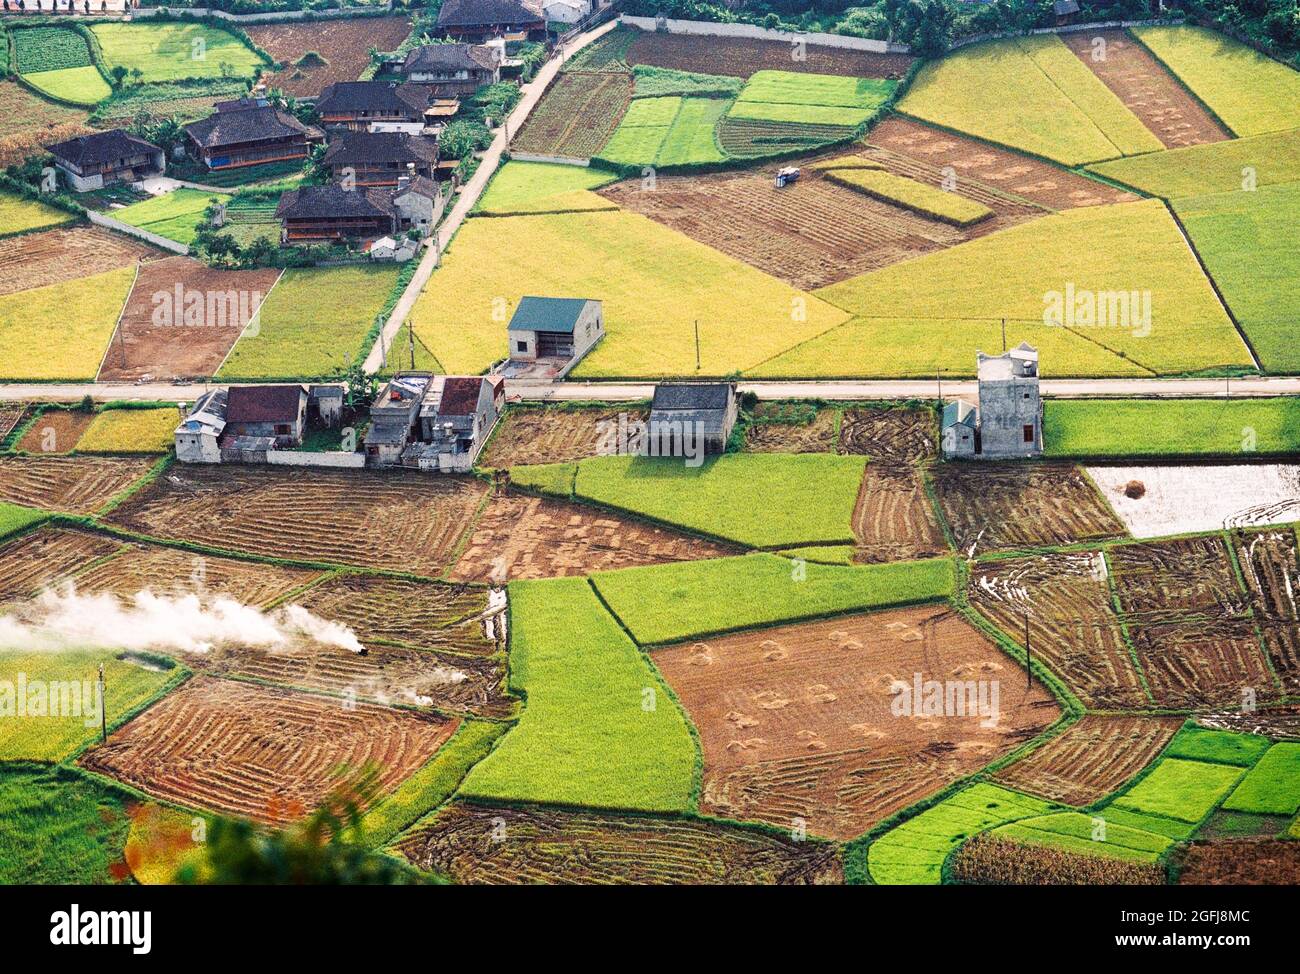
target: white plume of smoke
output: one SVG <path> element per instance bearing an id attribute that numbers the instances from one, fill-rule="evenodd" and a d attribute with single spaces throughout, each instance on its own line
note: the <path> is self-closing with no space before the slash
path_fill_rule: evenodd
<path id="1" fill-rule="evenodd" d="M 126 600 L 109 593 L 81 594 L 72 585 L 47 590 L 9 615 L 0 616 L 0 649 L 27 650 L 96 649 L 170 651 L 201 653 L 221 645 L 273 648 L 304 638 L 357 653 L 364 648 L 350 628 L 322 619 L 295 604 L 268 613 L 226 597 L 204 598 L 197 594 L 159 595 L 145 589 Z"/>

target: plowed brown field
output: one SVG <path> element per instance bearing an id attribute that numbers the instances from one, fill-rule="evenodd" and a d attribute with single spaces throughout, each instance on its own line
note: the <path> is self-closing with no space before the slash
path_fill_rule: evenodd
<path id="1" fill-rule="evenodd" d="M 1254 733 L 1285 740 L 1300 740 L 1300 704 L 1289 704 L 1282 706 L 1262 709 L 1252 712 L 1228 711 L 1208 714 L 1197 718 L 1197 722 L 1203 726 L 1245 733 Z"/>
<path id="2" fill-rule="evenodd" d="M 369 63 L 368 50 L 373 47 L 382 52 L 395 51 L 410 33 L 410 21 L 405 16 L 329 20 L 307 23 L 284 23 L 248 26 L 246 30 L 254 43 L 268 52 L 278 62 L 287 65 L 283 70 L 262 75 L 269 88 L 281 88 L 288 94 L 300 98 L 315 98 L 329 83 L 357 80 Z M 298 66 L 294 63 L 311 50 L 324 57 L 325 64 Z"/>
<path id="3" fill-rule="evenodd" d="M 914 60 L 910 55 L 863 52 L 813 45 L 805 45 L 806 58 L 796 61 L 791 43 L 741 38 L 643 32 L 632 42 L 625 59 L 629 65 L 645 64 L 680 70 L 747 78 L 759 70 L 776 70 L 868 78 L 902 78 Z"/>
<path id="4" fill-rule="evenodd" d="M 120 542 L 102 535 L 44 527 L 0 546 L 0 602 L 30 597 L 42 588 L 62 581 L 97 560 L 124 550 L 126 546 Z"/>
<path id="5" fill-rule="evenodd" d="M 1081 469 L 1069 464 L 986 465 L 954 463 L 935 468 L 934 481 L 939 502 L 959 551 L 971 557 L 983 552 L 1053 546 L 1123 536 L 1126 531 Z"/>
<path id="6" fill-rule="evenodd" d="M 1038 684 L 1027 690 L 1022 670 L 948 607 L 928 606 L 748 632 L 657 650 L 653 657 L 699 730 L 705 762 L 700 810 L 730 819 L 764 821 L 786 829 L 804 821 L 810 834 L 845 840 L 860 835 L 882 819 L 986 764 L 1038 733 L 1060 715 L 1054 699 Z M 998 680 L 997 720 L 985 720 L 969 711 L 927 716 L 895 716 L 891 708 L 898 692 L 910 691 L 918 674 L 921 681 L 984 681 L 985 693 Z"/>
<path id="7" fill-rule="evenodd" d="M 0 457 L 0 500 L 35 507 L 80 514 L 92 514 L 117 494 L 145 475 L 153 465 L 155 459 L 147 457 L 117 458 L 93 456 L 71 457 Z"/>
<path id="8" fill-rule="evenodd" d="M 810 413 L 805 409 L 798 415 L 811 415 L 810 422 L 778 421 L 783 417 L 792 418 L 798 408 L 781 403 L 758 403 L 753 412 L 753 421 L 746 431 L 745 450 L 753 452 L 796 453 L 829 452 L 834 450 L 836 441 L 837 411 L 829 408 L 816 409 Z"/>
<path id="9" fill-rule="evenodd" d="M 1167 744 L 1183 723 L 1182 718 L 1124 717 L 1086 715 L 1064 732 L 1026 757 L 1002 769 L 994 777 L 998 782 L 1015 789 L 1074 806 L 1091 805 L 1115 791 L 1134 775 L 1148 765 Z"/>
<path id="10" fill-rule="evenodd" d="M 297 471 L 227 467 L 208 469 L 174 467 L 110 514 L 109 521 L 141 533 L 262 555 L 405 571 L 432 577 L 441 574 L 485 494 L 488 485 L 468 477 L 435 477 L 415 472 L 372 473 L 314 470 L 309 490 L 304 490 L 303 474 Z"/>
<path id="11" fill-rule="evenodd" d="M 15 445 L 16 449 L 36 454 L 47 453 L 67 453 L 75 448 L 81 437 L 94 420 L 94 414 L 90 412 L 56 409 L 44 412 L 27 430 Z"/>
<path id="12" fill-rule="evenodd" d="M 378 769 L 377 784 L 386 793 L 424 764 L 453 732 L 459 723 L 434 715 L 360 704 L 345 708 L 339 699 L 198 676 L 111 735 L 108 742 L 89 751 L 79 761 L 86 768 L 116 778 L 151 795 L 189 807 L 207 808 L 274 825 L 297 820 L 313 809 L 338 782 L 341 767 L 354 773 L 372 764 Z"/>
<path id="13" fill-rule="evenodd" d="M 845 410 L 838 447 L 839 454 L 867 455 L 872 462 L 893 465 L 923 463 L 936 457 L 937 426 L 934 414 L 926 410 L 897 408 L 857 408 Z"/>
<path id="14" fill-rule="evenodd" d="M 1232 137 L 1197 100 L 1139 43 L 1124 30 L 1112 29 L 1061 34 L 1061 38 L 1138 119 L 1169 148 L 1222 141 Z M 1104 52 L 1104 56 L 1096 57 L 1094 52 Z"/>
<path id="15" fill-rule="evenodd" d="M 917 467 L 867 463 L 853 517 L 853 529 L 856 540 L 855 561 L 865 563 L 915 559 L 948 553 L 949 547 L 925 487 L 924 473 Z"/>
<path id="16" fill-rule="evenodd" d="M 648 417 L 648 410 L 619 408 L 572 409 L 548 407 L 510 407 L 480 458 L 480 466 L 492 468 L 506 468 L 518 465 L 538 464 L 577 460 L 598 455 L 602 452 L 602 442 L 608 439 L 610 430 L 617 430 L 621 415 L 626 423 L 644 423 Z"/>
<path id="17" fill-rule="evenodd" d="M 0 240 L 0 296 L 93 275 L 144 261 L 154 261 L 164 256 L 164 252 L 134 239 L 96 226 L 72 226 Z"/>
<path id="18" fill-rule="evenodd" d="M 1055 210 L 1132 201 L 1136 196 L 1046 162 L 944 131 L 898 115 L 885 120 L 870 131 L 868 138 L 870 144 L 926 163 L 941 170 L 949 166 L 957 176 L 959 190 L 963 179 L 971 180 Z"/>
<path id="19" fill-rule="evenodd" d="M 739 549 L 583 505 L 507 492 L 494 494 L 474 528 L 464 552 L 448 576 L 453 580 L 503 583 L 511 579 L 584 575 L 596 571 L 677 561 L 704 559 L 739 553 Z"/>
<path id="20" fill-rule="evenodd" d="M 686 819 L 639 815 L 631 816 L 530 807 L 488 807 L 457 803 L 440 812 L 435 820 L 402 840 L 398 849 L 417 866 L 447 874 L 457 883 L 474 884 L 837 884 L 842 882 L 842 869 L 835 846 L 822 842 L 793 840 L 762 831 Z"/>
<path id="21" fill-rule="evenodd" d="M 1023 648 L 1025 620 L 1028 614 L 1031 651 L 1091 709 L 1139 709 L 1151 706 L 1125 640 L 1121 623 L 1113 608 L 1105 561 L 1099 552 L 1053 553 L 1040 557 L 987 561 L 971 567 L 967 592 L 970 604 Z"/>
<path id="22" fill-rule="evenodd" d="M 1254 617 L 1273 668 L 1288 693 L 1300 693 L 1300 608 L 1297 604 L 1297 594 L 1300 590 L 1300 563 L 1297 558 L 1295 534 L 1289 529 L 1247 534 L 1238 532 L 1234 538 L 1236 554 L 1248 587 L 1254 611 Z"/>
<path id="23" fill-rule="evenodd" d="M 1181 867 L 1177 882 L 1182 885 L 1294 885 L 1300 882 L 1300 842 L 1274 839 L 1237 839 L 1192 843 L 1176 854 Z"/>
<path id="24" fill-rule="evenodd" d="M 274 269 L 227 271 L 210 268 L 195 259 L 175 255 L 143 266 L 125 305 L 123 313 L 100 370 L 99 381 L 132 381 L 146 377 L 157 382 L 175 378 L 208 377 L 216 372 L 248 321 L 241 319 L 240 307 L 253 314 L 277 281 L 281 271 Z M 155 312 L 164 300 L 177 314 L 188 305 L 174 300 L 178 292 L 186 303 L 198 294 L 205 310 L 197 322 L 179 321 L 154 323 Z"/>

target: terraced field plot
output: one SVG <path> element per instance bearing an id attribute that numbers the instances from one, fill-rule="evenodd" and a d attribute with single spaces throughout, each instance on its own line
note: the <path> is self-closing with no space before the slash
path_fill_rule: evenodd
<path id="1" fill-rule="evenodd" d="M 1137 118 L 1169 148 L 1216 142 L 1231 138 L 1231 134 L 1140 44 L 1124 30 L 1112 29 L 1063 34 L 1060 39 L 1079 57 Z"/>
<path id="2" fill-rule="evenodd" d="M 934 482 L 939 504 L 959 550 L 971 557 L 978 553 L 1070 544 L 1084 541 L 1122 536 L 1125 531 L 1083 471 L 1073 465 L 1044 463 L 1027 466 L 1004 465 L 996 468 L 957 464 L 941 465 L 934 470 Z"/>
<path id="3" fill-rule="evenodd" d="M 141 260 L 152 261 L 162 256 L 162 252 L 133 238 L 94 226 L 76 226 L 0 239 L 0 294 L 9 294 L 72 280 L 135 264 Z"/>
<path id="4" fill-rule="evenodd" d="M 300 818 L 319 804 L 338 781 L 338 768 L 345 765 L 354 772 L 372 763 L 377 766 L 377 787 L 385 793 L 424 764 L 453 733 L 458 722 L 431 715 L 359 703 L 351 710 L 340 706 L 337 699 L 200 676 L 195 678 L 110 736 L 108 742 L 87 752 L 80 760 L 83 767 L 118 779 L 152 795 L 190 807 L 209 808 L 269 824 L 283 824 Z"/>
<path id="5" fill-rule="evenodd" d="M 593 571 L 738 554 L 740 549 L 628 517 L 582 505 L 512 493 L 496 493 L 476 523 L 463 552 L 448 576 L 453 580 L 502 583 L 511 579 L 585 575 Z"/>
<path id="6" fill-rule="evenodd" d="M 1133 645 L 1157 705 L 1168 707 L 1202 707 L 1241 702 L 1243 689 L 1249 688 L 1263 700 L 1276 694 L 1252 620 L 1246 616 L 1247 598 L 1241 591 L 1221 537 L 1212 536 L 1112 548 L 1108 554 L 1114 585 Z"/>
<path id="7" fill-rule="evenodd" d="M 561 884 L 565 883 L 674 884 L 738 884 L 753 883 L 787 885 L 840 883 L 843 875 L 834 845 L 814 841 L 796 842 L 770 833 L 682 818 L 626 816 L 530 807 L 495 807 L 456 803 L 440 812 L 432 822 L 407 836 L 397 845 L 402 854 L 419 867 L 445 873 L 458 883 Z M 495 839 L 504 828 L 505 842 Z"/>
<path id="8" fill-rule="evenodd" d="M 73 222 L 76 218 L 71 214 L 36 200 L 32 200 L 7 192 L 0 192 L 0 237 L 5 237 L 15 234 L 25 234 L 35 231 L 50 229 Z"/>
<path id="9" fill-rule="evenodd" d="M 1090 169 L 1098 174 L 1155 195 L 1174 200 L 1211 194 L 1241 193 L 1246 177 L 1253 176 L 1256 188 L 1292 182 L 1300 178 L 1300 128 L 1292 130 L 1172 150 L 1093 165 Z"/>
<path id="10" fill-rule="evenodd" d="M 0 134 L 0 167 L 19 163 L 40 146 L 52 144 L 85 134 L 92 130 L 86 124 L 87 114 L 85 110 L 51 103 L 29 92 L 13 80 L 0 80 L 0 116 L 6 121 L 4 134 Z"/>
<path id="11" fill-rule="evenodd" d="M 626 424 L 644 423 L 648 418 L 648 410 L 636 407 L 595 408 L 591 409 L 535 408 L 520 406 L 508 410 L 480 458 L 479 466 L 489 468 L 505 468 L 521 465 L 551 463 L 576 460 L 609 452 L 612 434 L 617 434 L 621 416 Z"/>
<path id="12" fill-rule="evenodd" d="M 654 192 L 644 192 L 638 180 L 623 181 L 600 190 L 598 194 L 803 289 L 820 287 L 1044 215 L 1044 210 L 972 183 L 959 186 L 960 194 L 995 208 L 997 216 L 965 231 L 838 185 L 825 172 L 807 168 L 799 181 L 781 189 L 774 188 L 775 166 L 758 170 L 685 176 L 659 176 Z M 937 185 L 944 179 L 941 171 L 879 149 L 863 154 L 890 170 Z"/>
<path id="13" fill-rule="evenodd" d="M 154 464 L 153 458 L 117 458 L 84 456 L 80 457 L 0 457 L 0 500 L 35 507 L 77 514 L 92 514 L 120 492 L 143 477 Z"/>
<path id="14" fill-rule="evenodd" d="M 479 617 L 489 613 L 491 606 L 485 589 L 360 575 L 346 575 L 327 580 L 296 597 L 293 601 L 320 617 L 347 625 L 366 646 L 393 646 L 411 649 L 432 649 L 475 656 L 488 656 L 504 649 L 504 637 L 493 628 L 489 633 Z"/>
<path id="15" fill-rule="evenodd" d="M 114 336 L 99 373 L 99 381 L 167 380 L 180 377 L 209 377 L 215 373 L 280 276 L 279 269 L 229 271 L 215 270 L 189 257 L 173 256 L 142 267 L 125 305 Z"/>
<path id="16" fill-rule="evenodd" d="M 473 211 L 474 215 L 498 216 L 597 209 L 612 209 L 613 205 L 588 192 L 618 178 L 612 173 L 587 167 L 564 164 L 511 161 L 499 169 Z"/>
<path id="17" fill-rule="evenodd" d="M 701 809 L 726 819 L 764 821 L 784 828 L 802 818 L 812 834 L 847 840 L 868 830 L 870 826 L 1014 748 L 1052 723 L 1060 709 L 1040 685 L 1027 691 L 1012 662 L 948 608 L 934 606 L 834 619 L 781 628 L 752 631 L 656 650 L 652 656 L 700 732 L 705 762 Z M 899 717 L 892 708 L 899 693 L 913 694 L 913 681 L 1001 681 L 997 711 L 977 712 L 975 696 L 962 699 L 962 709 L 933 716 L 917 712 Z"/>
<path id="18" fill-rule="evenodd" d="M 142 71 L 144 82 L 167 81 L 187 78 L 252 77 L 263 64 L 262 58 L 228 31 L 200 24 L 160 23 L 98 23 L 91 27 L 98 41 L 104 63 L 110 69 L 118 65 Z"/>
<path id="19" fill-rule="evenodd" d="M 44 412 L 30 425 L 24 435 L 15 442 L 15 449 L 35 454 L 67 453 L 76 447 L 78 442 L 95 418 L 93 413 L 76 410 L 51 409 Z"/>
<path id="20" fill-rule="evenodd" d="M 626 64 L 633 65 L 643 64 L 691 72 L 703 72 L 747 79 L 759 70 L 774 70 L 864 78 L 902 78 L 914 59 L 907 55 L 871 53 L 811 45 L 806 46 L 806 59 L 798 62 L 792 57 L 790 43 L 742 38 L 672 34 L 646 31 L 638 33 L 626 52 Z"/>
<path id="21" fill-rule="evenodd" d="M 1088 708 L 1121 710 L 1147 708 L 1150 703 L 1112 604 L 1105 560 L 1099 552 L 1055 553 L 1038 557 L 987 561 L 971 567 L 967 592 L 970 604 L 1023 648 L 1027 617 L 1032 651 Z"/>
<path id="22" fill-rule="evenodd" d="M 792 152 L 808 152 L 852 138 L 855 130 L 854 126 L 744 118 L 725 115 L 719 120 L 716 132 L 718 145 L 729 158 L 755 160 L 774 155 Z"/>
<path id="23" fill-rule="evenodd" d="M 632 76 L 619 73 L 568 70 L 560 73 L 511 143 L 511 151 L 578 158 L 589 158 L 600 151 L 616 128 L 625 111 L 632 92 Z"/>
<path id="24" fill-rule="evenodd" d="M 945 554 L 950 549 L 926 489 L 923 472 L 916 468 L 869 464 L 865 470 L 853 518 L 854 535 L 856 539 L 855 560 L 861 562 L 907 560 Z"/>
<path id="25" fill-rule="evenodd" d="M 1135 201 L 1135 195 L 1074 173 L 1045 161 L 939 129 L 910 118 L 894 115 L 873 127 L 867 137 L 870 145 L 913 159 L 935 170 L 951 167 L 959 179 L 971 180 L 1053 210 Z"/>
<path id="26" fill-rule="evenodd" d="M 1294 694 L 1300 687 L 1300 609 L 1296 600 L 1300 585 L 1300 562 L 1297 558 L 1296 537 L 1290 529 L 1247 534 L 1235 533 L 1233 539 L 1234 550 L 1250 595 L 1255 619 L 1273 670 L 1287 692 Z"/>
<path id="27" fill-rule="evenodd" d="M 102 535 L 45 527 L 0 546 L 0 600 L 9 601 L 28 598 L 47 586 L 57 584 L 96 561 L 124 550 L 123 543 Z"/>
<path id="28" fill-rule="evenodd" d="M 108 520 L 141 533 L 274 557 L 331 562 L 386 569 L 398 563 L 407 571 L 430 576 L 439 575 L 488 487 L 469 478 L 432 478 L 418 473 L 373 475 L 322 470 L 313 472 L 311 496 L 303 495 L 301 475 L 297 472 L 243 468 L 197 469 L 174 467 L 114 511 Z"/>
<path id="29" fill-rule="evenodd" d="M 111 99 L 96 106 L 95 121 L 100 126 L 128 127 L 142 116 L 155 124 L 171 117 L 184 124 L 212 115 L 216 103 L 240 97 L 247 93 L 247 84 L 237 79 L 224 80 L 205 79 L 201 82 L 166 82 L 128 86 L 117 90 Z"/>
<path id="30" fill-rule="evenodd" d="M 998 771 L 994 780 L 1010 788 L 1073 806 L 1088 806 L 1104 798 L 1149 764 L 1171 740 L 1183 722 L 1181 718 L 1086 716 L 1028 756 Z"/>
<path id="31" fill-rule="evenodd" d="M 357 80 L 369 63 L 368 52 L 371 48 L 384 52 L 396 50 L 408 36 L 411 26 L 408 18 L 401 16 L 390 17 L 342 19 L 310 23 L 251 24 L 245 30 L 255 44 L 268 52 L 284 68 L 261 76 L 270 89 L 281 89 L 295 98 L 314 98 L 328 85 L 336 82 Z M 297 63 L 308 52 L 315 52 L 323 60 Z"/>

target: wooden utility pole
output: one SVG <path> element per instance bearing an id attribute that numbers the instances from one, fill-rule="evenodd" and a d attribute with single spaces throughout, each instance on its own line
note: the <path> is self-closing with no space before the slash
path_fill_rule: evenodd
<path id="1" fill-rule="evenodd" d="M 1006 318 L 1001 318 L 1001 332 L 1003 352 L 1007 352 L 1006 327 Z"/>
<path id="2" fill-rule="evenodd" d="M 700 344 L 698 318 L 694 323 L 696 362 L 697 373 L 701 368 L 701 361 Z"/>
<path id="3" fill-rule="evenodd" d="M 1026 608 L 1024 615 L 1024 626 L 1026 661 L 1027 688 L 1032 687 L 1031 647 L 1030 640 L 1029 614 Z"/>
<path id="4" fill-rule="evenodd" d="M 101 743 L 106 742 L 106 708 L 105 689 L 104 666 L 101 662 L 98 668 L 98 676 L 97 687 L 99 698 L 99 704 L 101 712 Z"/>

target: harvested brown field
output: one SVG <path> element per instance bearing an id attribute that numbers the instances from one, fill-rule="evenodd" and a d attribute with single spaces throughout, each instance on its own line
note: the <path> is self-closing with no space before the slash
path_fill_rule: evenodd
<path id="1" fill-rule="evenodd" d="M 1196 719 L 1201 726 L 1238 732 L 1259 734 L 1277 739 L 1300 740 L 1300 704 L 1288 704 L 1283 706 L 1263 708 L 1253 712 L 1227 711 L 1206 714 Z"/>
<path id="2" fill-rule="evenodd" d="M 27 413 L 28 408 L 24 402 L 0 402 L 0 441 L 8 436 L 19 424 Z"/>
<path id="3" fill-rule="evenodd" d="M 1300 692 L 1300 608 L 1297 604 L 1297 594 L 1300 590 L 1300 562 L 1297 558 L 1296 535 L 1289 528 L 1252 533 L 1236 532 L 1233 541 L 1237 559 L 1247 584 L 1255 618 L 1274 671 L 1289 694 Z"/>
<path id="4" fill-rule="evenodd" d="M 426 708 L 457 715 L 470 714 L 503 718 L 515 712 L 515 701 L 505 693 L 505 660 L 497 658 L 475 658 L 399 648 L 369 648 L 365 654 L 302 639 L 291 646 L 277 648 L 223 647 L 200 654 L 187 654 L 184 661 L 194 669 L 215 677 L 243 677 L 257 682 L 338 695 L 347 703 L 359 699 L 386 705 Z"/>
<path id="5" fill-rule="evenodd" d="M 13 80 L 0 80 L 0 117 L 5 120 L 4 130 L 0 137 L 0 167 L 18 164 L 42 147 L 89 133 L 94 130 L 87 124 L 88 111 L 58 104 L 38 97 Z"/>
<path id="6" fill-rule="evenodd" d="M 1183 718 L 1127 717 L 1086 715 L 1062 733 L 1024 758 L 1004 768 L 993 779 L 1008 787 L 1062 803 L 1081 807 L 1091 805 L 1112 793 L 1145 767 L 1162 751 L 1183 723 Z"/>
<path id="7" fill-rule="evenodd" d="M 609 139 L 623 117 L 632 93 L 632 75 L 613 72 L 564 71 L 557 76 L 510 144 L 511 151 L 585 159 L 596 155 Z"/>
<path id="8" fill-rule="evenodd" d="M 760 69 L 869 78 L 902 78 L 914 60 L 910 55 L 872 53 L 812 45 L 806 45 L 806 59 L 799 61 L 792 58 L 792 46 L 787 42 L 728 37 L 642 32 L 632 43 L 626 54 L 627 65 L 645 64 L 685 71 L 748 78 Z"/>
<path id="9" fill-rule="evenodd" d="M 683 818 L 573 811 L 535 807 L 490 807 L 456 802 L 438 814 L 432 822 L 404 838 L 397 846 L 404 856 L 420 868 L 439 871 L 461 884 L 621 884 L 797 885 L 842 883 L 842 868 L 836 847 L 829 843 L 794 840 L 764 831 Z"/>
<path id="10" fill-rule="evenodd" d="M 892 116 L 873 128 L 867 137 L 870 144 L 926 163 L 935 168 L 951 167 L 960 179 L 972 180 L 1054 210 L 1132 201 L 1139 197 L 1040 160 L 945 131 L 901 116 Z"/>
<path id="11" fill-rule="evenodd" d="M 619 568 L 719 557 L 740 553 L 740 549 L 584 505 L 508 492 L 495 493 L 475 526 L 465 550 L 448 577 L 453 580 L 503 583 L 509 580 L 581 575 Z"/>
<path id="12" fill-rule="evenodd" d="M 851 408 L 844 413 L 837 450 L 841 454 L 867 455 L 872 463 L 895 465 L 908 465 L 928 462 L 936 456 L 937 424 L 934 414 L 929 409 L 881 408 Z"/>
<path id="13" fill-rule="evenodd" d="M 1080 854 L 1042 846 L 1022 844 L 983 833 L 966 842 L 951 860 L 951 873 L 955 882 L 962 884 L 1047 886 L 1072 885 L 1163 885 L 1167 881 L 1163 868 L 1155 864 L 1128 862 L 1107 857 Z"/>
<path id="14" fill-rule="evenodd" d="M 126 548 L 123 543 L 103 535 L 43 527 L 0 546 L 0 601 L 24 599 L 36 594 L 40 589 L 63 581 L 97 560 L 114 554 Z"/>
<path id="15" fill-rule="evenodd" d="M 1070 464 L 1048 463 L 984 465 L 976 463 L 953 463 L 936 466 L 933 479 L 941 508 L 959 551 L 973 558 L 977 553 L 1063 545 L 1125 535 L 1124 528 L 1081 468 Z"/>
<path id="16" fill-rule="evenodd" d="M 729 819 L 763 821 L 785 829 L 802 818 L 810 834 L 844 840 L 860 835 L 877 822 L 983 766 L 1039 733 L 1060 715 L 1054 699 L 1038 684 L 1027 690 L 1020 668 L 947 606 L 925 606 L 748 632 L 656 650 L 653 658 L 699 730 L 705 763 L 700 811 Z M 911 697 L 917 673 L 921 681 L 939 681 L 974 689 L 977 681 L 1001 681 L 995 720 L 980 717 L 974 699 L 948 701 L 967 705 L 946 715 L 894 716 L 896 698 Z"/>
<path id="17" fill-rule="evenodd" d="M 1026 614 L 1032 651 L 1088 708 L 1125 710 L 1146 708 L 1151 705 L 1125 639 L 1121 623 L 1113 608 L 1105 560 L 1099 552 L 1054 553 L 1037 557 L 988 561 L 971 567 L 967 592 L 970 604 L 1023 648 Z"/>
<path id="18" fill-rule="evenodd" d="M 78 410 L 50 409 L 42 413 L 28 428 L 14 446 L 18 450 L 34 454 L 51 453 L 67 453 L 74 449 L 82 436 L 93 421 L 95 414 Z"/>
<path id="19" fill-rule="evenodd" d="M 109 592 L 121 598 L 129 598 L 142 591 L 163 595 L 176 596 L 191 593 L 231 598 L 245 605 L 264 607 L 320 576 L 318 571 L 210 556 L 162 546 L 131 544 L 122 547 L 119 554 L 79 574 L 75 581 L 79 591 L 90 593 Z"/>
<path id="20" fill-rule="evenodd" d="M 94 513 L 116 495 L 144 476 L 156 461 L 150 457 L 121 458 L 96 456 L 52 457 L 21 456 L 0 458 L 0 500 L 50 510 L 80 514 Z"/>
<path id="21" fill-rule="evenodd" d="M 296 821 L 315 808 L 338 783 L 341 767 L 354 773 L 371 764 L 377 768 L 377 789 L 385 794 L 428 761 L 459 724 L 433 714 L 385 708 L 362 703 L 346 708 L 335 698 L 197 676 L 112 734 L 107 742 L 87 752 L 79 762 L 88 769 L 111 776 L 153 796 L 189 807 L 213 809 L 272 825 Z"/>
<path id="22" fill-rule="evenodd" d="M 807 167 L 799 181 L 779 190 L 773 185 L 777 164 L 760 168 L 701 175 L 659 175 L 654 193 L 643 192 L 639 180 L 624 180 L 596 191 L 622 208 L 635 211 L 802 289 L 814 289 L 929 252 L 954 245 L 1047 213 L 1043 208 L 970 184 L 959 185 L 958 192 L 988 205 L 996 215 L 964 230 L 870 197 L 830 181 L 824 171 Z M 877 150 L 863 150 L 860 155 L 874 154 L 888 168 L 922 179 L 920 164 Z M 931 166 L 936 184 L 943 179 L 937 168 Z"/>
<path id="23" fill-rule="evenodd" d="M 1277 694 L 1252 620 L 1247 616 L 1248 602 L 1238 583 L 1223 539 L 1218 535 L 1115 547 L 1108 554 L 1116 591 L 1136 653 L 1156 703 L 1160 706 L 1198 708 L 1242 702 L 1243 691 L 1250 689 L 1261 699 Z"/>
<path id="24" fill-rule="evenodd" d="M 261 76 L 269 89 L 280 88 L 296 98 L 314 98 L 328 85 L 336 82 L 357 80 L 369 63 L 368 50 L 373 47 L 382 52 L 396 50 L 409 35 L 411 26 L 407 16 L 327 20 L 313 22 L 251 25 L 244 28 L 254 43 L 265 50 L 279 63 L 286 64 L 282 70 Z M 296 64 L 307 52 L 315 52 L 325 60 L 324 64 Z"/>
<path id="25" fill-rule="evenodd" d="M 1110 29 L 1060 34 L 1061 39 L 1150 131 L 1168 148 L 1222 141 L 1232 137 L 1216 120 L 1149 51 L 1124 29 Z M 1097 38 L 1104 42 L 1104 58 L 1093 58 Z"/>
<path id="26" fill-rule="evenodd" d="M 648 410 L 635 408 L 571 408 L 511 406 L 503 418 L 479 460 L 480 467 L 505 468 L 521 465 L 550 463 L 583 459 L 612 451 L 621 416 L 627 424 L 644 423 L 648 418 Z"/>
<path id="27" fill-rule="evenodd" d="M 1300 842 L 1292 840 L 1264 839 L 1239 839 L 1192 843 L 1175 853 L 1174 864 L 1179 885 L 1292 885 L 1300 883 Z"/>
<path id="28" fill-rule="evenodd" d="M 839 413 L 834 409 L 809 407 L 803 404 L 769 403 L 758 403 L 752 413 L 752 421 L 746 432 L 745 449 L 750 452 L 795 453 L 812 453 L 833 452 L 835 445 Z"/>
<path id="29" fill-rule="evenodd" d="M 849 126 L 739 118 L 731 115 L 725 115 L 719 120 L 716 130 L 717 143 L 728 157 L 742 159 L 763 159 L 776 153 L 796 150 L 811 152 L 829 145 L 851 139 L 856 130 Z"/>
<path id="30" fill-rule="evenodd" d="M 162 257 L 164 252 L 140 241 L 99 227 L 87 225 L 59 228 L 0 240 L 0 296 L 90 276 L 143 261 L 152 261 Z"/>
<path id="31" fill-rule="evenodd" d="M 303 476 L 299 471 L 229 467 L 204 469 L 175 466 L 112 512 L 107 520 L 138 533 L 271 557 L 399 570 L 432 577 L 440 576 L 488 489 L 486 484 L 469 477 L 434 477 L 416 472 L 356 472 L 313 470 L 310 491 L 303 491 Z"/>
<path id="32" fill-rule="evenodd" d="M 481 618 L 490 613 L 489 592 L 484 588 L 358 575 L 344 575 L 328 579 L 295 598 L 294 602 L 323 618 L 347 625 L 368 648 L 383 645 L 413 649 L 435 649 L 476 656 L 489 656 L 504 648 L 494 628 L 489 636 Z"/>
<path id="33" fill-rule="evenodd" d="M 853 517 L 853 528 L 856 541 L 855 561 L 861 563 L 918 559 L 948 553 L 949 547 L 927 491 L 922 468 L 911 466 L 868 463 L 865 469 Z"/>
<path id="34" fill-rule="evenodd" d="M 211 268 L 189 257 L 173 256 L 143 266 L 128 299 L 98 375 L 99 381 L 169 380 L 176 378 L 206 378 L 214 374 L 281 274 L 277 269 L 227 271 Z M 155 318 L 158 308 L 173 308 L 174 319 Z M 203 305 L 190 307 L 196 294 Z"/>

